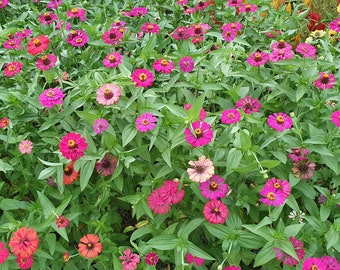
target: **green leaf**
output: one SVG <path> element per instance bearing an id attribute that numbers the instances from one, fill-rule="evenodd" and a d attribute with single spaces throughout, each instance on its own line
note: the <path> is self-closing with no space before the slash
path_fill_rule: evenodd
<path id="1" fill-rule="evenodd" d="M 55 174 L 56 170 L 57 172 L 58 167 L 48 167 L 41 171 L 38 177 L 39 181 L 41 179 L 46 179 L 54 174 Z"/>
<path id="2" fill-rule="evenodd" d="M 226 168 L 227 172 L 227 175 L 231 174 L 231 173 L 233 169 L 238 167 L 243 156 L 242 151 L 235 148 L 233 148 L 228 152 Z"/>
<path id="3" fill-rule="evenodd" d="M 192 243 L 193 242 L 188 241 L 187 250 L 189 253 L 197 257 L 202 258 L 208 260 L 215 260 L 215 258 L 214 258 L 210 255 Z"/>
<path id="4" fill-rule="evenodd" d="M 45 236 L 44 241 L 46 241 L 47 244 L 51 255 L 53 256 L 54 252 L 55 252 L 56 244 L 56 235 L 54 233 L 50 233 Z"/>
<path id="5" fill-rule="evenodd" d="M 325 239 L 327 243 L 327 250 L 334 246 L 335 245 L 339 242 L 339 231 L 335 231 L 332 227 L 331 230 L 327 231 L 325 235 Z"/>
<path id="6" fill-rule="evenodd" d="M 211 234 L 218 238 L 222 240 L 227 240 L 229 239 L 232 234 L 233 236 L 234 230 L 231 228 L 227 227 L 223 225 L 217 224 L 211 224 L 206 222 L 204 225 Z"/>
<path id="7" fill-rule="evenodd" d="M 169 165 L 166 165 L 166 164 L 160 168 L 157 172 L 157 173 L 154 177 L 155 179 L 159 179 L 168 174 L 172 172 L 174 170 L 168 166 Z"/>
<path id="8" fill-rule="evenodd" d="M 30 203 L 22 201 L 20 201 L 13 199 L 5 198 L 0 201 L 0 209 L 4 211 L 20 209 L 29 210 L 33 207 L 32 206 Z"/>
<path id="9" fill-rule="evenodd" d="M 125 147 L 128 143 L 134 139 L 138 132 L 138 130 L 134 127 L 136 126 L 131 125 L 127 125 L 124 129 L 122 133 L 122 146 Z"/>
<path id="10" fill-rule="evenodd" d="M 329 151 L 327 147 L 323 145 L 310 145 L 312 146 L 308 146 L 308 150 L 311 152 L 315 152 L 319 154 L 331 157 L 334 157 L 333 153 Z"/>
<path id="11" fill-rule="evenodd" d="M 184 119 L 187 117 L 187 114 L 184 108 L 174 105 L 170 104 L 166 104 L 165 106 L 172 114 Z"/>
<path id="12" fill-rule="evenodd" d="M 295 249 L 293 245 L 289 240 L 288 238 L 286 239 L 279 239 L 274 242 L 274 246 L 281 249 L 284 252 L 297 260 L 299 260 L 299 259 L 296 254 Z"/>
<path id="13" fill-rule="evenodd" d="M 37 191 L 38 197 L 43 210 L 44 215 L 46 219 L 54 212 L 55 208 L 51 201 L 45 196 L 43 192 L 41 192 Z"/>
<path id="14" fill-rule="evenodd" d="M 181 227 L 177 234 L 178 237 L 182 237 L 183 238 L 188 239 L 190 233 L 200 226 L 203 223 L 204 219 L 205 218 L 198 218 L 194 219 L 189 222 Z"/>
<path id="15" fill-rule="evenodd" d="M 303 223 L 301 224 L 294 224 L 287 226 L 286 226 L 284 231 L 286 236 L 289 237 L 291 236 L 294 237 L 297 235 L 305 224 Z"/>
<path id="16" fill-rule="evenodd" d="M 255 267 L 261 266 L 267 263 L 271 260 L 275 258 L 276 256 L 273 249 L 274 249 L 274 245 L 272 241 L 269 242 L 265 244 L 265 245 L 259 252 L 256 256 L 254 264 L 254 268 Z"/>
<path id="17" fill-rule="evenodd" d="M 336 157 L 332 157 L 324 155 L 320 155 L 320 157 L 324 164 L 331 169 L 337 174 L 339 174 L 339 163 L 337 158 Z"/>
<path id="18" fill-rule="evenodd" d="M 191 107 L 187 112 L 187 114 L 189 121 L 195 121 L 199 120 L 200 110 L 202 109 L 205 98 L 205 94 L 202 94 L 192 102 L 192 106 Z"/>
<path id="19" fill-rule="evenodd" d="M 14 170 L 14 168 L 9 164 L 5 162 L 1 159 L 0 160 L 0 171 L 4 172 L 5 173 L 8 171 Z"/>
<path id="20" fill-rule="evenodd" d="M 160 250 L 173 250 L 177 246 L 178 240 L 175 235 L 171 234 L 168 234 L 164 235 L 159 235 L 154 237 L 147 242 L 148 245 L 152 248 Z"/>
<path id="21" fill-rule="evenodd" d="M 90 178 L 93 172 L 95 166 L 96 160 L 84 160 L 86 161 L 82 161 L 82 165 L 80 169 L 80 173 L 79 178 L 81 191 L 83 191 L 87 186 Z"/>
<path id="22" fill-rule="evenodd" d="M 273 168 L 277 166 L 281 163 L 279 160 L 263 160 L 259 162 L 262 164 L 261 165 L 266 168 Z"/>
<path id="23" fill-rule="evenodd" d="M 172 167 L 171 162 L 171 149 L 169 148 L 167 148 L 161 155 L 164 160 L 166 163 L 170 168 Z"/>
<path id="24" fill-rule="evenodd" d="M 246 150 L 250 149 L 251 145 L 252 145 L 251 143 L 250 134 L 247 134 L 244 130 L 240 130 L 240 137 L 241 147 L 243 151 L 248 151 Z M 248 133 L 250 132 L 248 131 L 247 131 Z"/>
<path id="25" fill-rule="evenodd" d="M 131 234 L 130 241 L 134 241 L 134 240 L 138 239 L 147 234 L 152 233 L 152 231 L 150 227 L 151 226 L 144 226 L 140 228 L 135 231 Z"/>
<path id="26" fill-rule="evenodd" d="M 320 220 L 322 221 L 326 221 L 328 218 L 331 212 L 331 207 L 324 204 L 321 204 L 320 211 Z"/>

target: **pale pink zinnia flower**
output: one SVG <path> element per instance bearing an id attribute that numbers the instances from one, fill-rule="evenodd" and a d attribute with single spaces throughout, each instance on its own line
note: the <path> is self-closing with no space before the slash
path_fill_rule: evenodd
<path id="1" fill-rule="evenodd" d="M 228 192 L 228 184 L 225 183 L 225 179 L 221 177 L 218 175 L 213 175 L 210 180 L 205 181 L 200 183 L 200 189 L 204 197 L 212 200 L 215 199 L 221 199 L 225 197 L 227 192 Z"/>
<path id="2" fill-rule="evenodd" d="M 218 200 L 211 200 L 205 204 L 203 211 L 204 216 L 207 221 L 212 224 L 223 224 L 228 216 L 228 209 L 227 207 L 222 201 Z"/>
<path id="3" fill-rule="evenodd" d="M 156 125 L 157 121 L 157 118 L 151 113 L 146 113 L 142 114 L 136 119 L 135 124 L 138 131 L 142 132 L 146 132 L 154 129 Z"/>
<path id="4" fill-rule="evenodd" d="M 93 128 L 95 133 L 100 134 L 101 134 L 105 131 L 106 131 L 109 125 L 109 124 L 105 119 L 101 118 L 94 120 Z"/>
<path id="5" fill-rule="evenodd" d="M 275 113 L 271 115 L 267 118 L 267 124 L 274 129 L 278 130 L 278 131 L 282 132 L 286 129 L 290 129 L 291 128 L 293 124 L 292 120 L 287 114 L 283 113 L 279 112 L 281 113 Z"/>
<path id="6" fill-rule="evenodd" d="M 32 150 L 33 146 L 33 143 L 31 141 L 27 140 L 24 140 L 20 142 L 19 146 L 19 150 L 21 154 L 26 154 L 24 153 L 30 154 Z"/>
<path id="7" fill-rule="evenodd" d="M 235 108 L 243 110 L 246 114 L 249 114 L 253 112 L 259 112 L 259 109 L 263 106 L 259 103 L 258 98 L 256 98 L 252 99 L 250 96 L 246 96 L 246 97 L 241 99 L 236 102 L 235 107 Z"/>
<path id="8" fill-rule="evenodd" d="M 137 254 L 131 253 L 131 251 L 130 249 L 126 249 L 123 253 L 125 255 L 119 256 L 120 261 L 121 259 L 122 261 L 123 270 L 133 270 L 137 269 L 138 264 L 140 261 L 140 256 Z"/>
<path id="9" fill-rule="evenodd" d="M 102 86 L 98 89 L 96 93 L 97 95 L 96 99 L 99 104 L 107 106 L 118 103 L 121 93 L 121 88 L 117 85 L 112 83 L 110 84 L 106 84 Z"/>
<path id="10" fill-rule="evenodd" d="M 283 264 L 286 265 L 294 266 L 298 264 L 300 262 L 288 254 L 283 251 L 279 248 L 274 247 L 274 251 L 277 259 L 279 260 L 283 260 Z M 304 248 L 303 247 L 303 243 L 299 240 L 293 237 L 289 237 L 289 239 L 293 246 L 295 250 L 297 257 L 301 260 L 304 258 L 305 254 Z"/>
<path id="11" fill-rule="evenodd" d="M 211 178 L 214 173 L 214 167 L 213 162 L 209 159 L 207 159 L 204 155 L 200 157 L 198 161 L 189 161 L 190 168 L 187 169 L 187 172 L 191 180 L 197 182 L 204 182 Z"/>
<path id="12" fill-rule="evenodd" d="M 212 141 L 213 135 L 213 131 L 211 128 L 210 124 L 206 122 L 196 121 L 191 124 L 191 127 L 186 128 L 184 132 L 185 137 L 186 141 L 194 147 L 204 146 L 204 145 L 208 144 Z"/>

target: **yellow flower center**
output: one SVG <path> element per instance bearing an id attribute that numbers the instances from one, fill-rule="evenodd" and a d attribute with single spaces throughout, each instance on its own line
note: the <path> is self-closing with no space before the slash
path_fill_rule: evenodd
<path id="1" fill-rule="evenodd" d="M 78 12 L 78 8 L 74 8 L 72 10 L 71 8 L 71 12 L 74 14 L 77 14 Z"/>
<path id="2" fill-rule="evenodd" d="M 196 128 L 194 131 L 196 135 L 201 135 L 202 134 L 202 130 L 200 128 Z"/>
<path id="3" fill-rule="evenodd" d="M 48 90 L 48 93 L 47 91 L 46 96 L 51 97 L 53 97 L 55 94 L 56 93 L 52 90 Z"/>
<path id="4" fill-rule="evenodd" d="M 227 115 L 228 119 L 233 119 L 235 117 L 234 113 L 228 113 Z"/>
<path id="5" fill-rule="evenodd" d="M 114 61 L 115 60 L 115 56 L 114 55 L 110 55 L 109 58 L 110 61 Z"/>
<path id="6" fill-rule="evenodd" d="M 33 42 L 35 46 L 37 46 L 41 45 L 41 43 L 40 39 L 37 38 L 36 40 L 35 38 Z"/>
<path id="7" fill-rule="evenodd" d="M 278 118 L 276 119 L 278 124 L 280 124 L 284 123 L 284 118 L 280 115 L 276 117 Z"/>
<path id="8" fill-rule="evenodd" d="M 145 81 L 147 79 L 147 75 L 145 73 L 141 73 L 139 76 L 139 80 L 141 81 Z"/>
<path id="9" fill-rule="evenodd" d="M 143 125 L 145 126 L 149 124 L 149 120 L 147 119 L 143 119 L 142 122 Z"/>
<path id="10" fill-rule="evenodd" d="M 329 76 L 329 74 L 324 74 L 323 76 L 324 78 L 328 78 Z"/>
<path id="11" fill-rule="evenodd" d="M 154 28 L 154 26 L 152 25 L 148 25 L 148 27 L 146 27 L 150 30 L 153 30 Z"/>
<path id="12" fill-rule="evenodd" d="M 107 99 L 111 99 L 113 96 L 113 94 L 111 90 L 112 89 L 106 88 L 104 90 L 104 98 Z"/>
<path id="13" fill-rule="evenodd" d="M 45 55 L 44 54 L 41 58 L 42 60 L 46 60 L 48 57 Z"/>
<path id="14" fill-rule="evenodd" d="M 280 184 L 276 182 L 274 185 L 275 188 L 277 189 L 281 188 L 281 185 Z"/>
<path id="15" fill-rule="evenodd" d="M 76 43 L 78 44 L 82 43 L 83 39 L 79 37 L 79 38 L 76 39 Z"/>
<path id="16" fill-rule="evenodd" d="M 211 190 L 216 190 L 218 188 L 218 184 L 215 182 L 211 182 L 210 186 L 209 186 Z"/>
<path id="17" fill-rule="evenodd" d="M 168 65 L 168 61 L 164 59 L 161 61 L 161 65 L 163 66 L 167 66 Z"/>
<path id="18" fill-rule="evenodd" d="M 71 139 L 72 140 L 68 140 L 68 146 L 70 147 L 74 147 L 75 145 L 75 141 Z"/>
<path id="19" fill-rule="evenodd" d="M 270 192 L 267 194 L 267 198 L 272 201 L 274 201 L 276 198 L 275 194 L 272 192 Z"/>
<path id="20" fill-rule="evenodd" d="M 16 69 L 15 65 L 9 65 L 8 69 L 11 71 L 15 71 Z"/>

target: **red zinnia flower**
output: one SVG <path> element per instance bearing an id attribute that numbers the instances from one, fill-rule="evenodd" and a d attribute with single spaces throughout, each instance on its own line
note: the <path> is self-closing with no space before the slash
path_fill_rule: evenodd
<path id="1" fill-rule="evenodd" d="M 74 165 L 75 161 L 71 161 L 64 169 L 63 178 L 63 183 L 66 185 L 71 184 L 78 179 L 79 173 L 79 172 L 74 170 Z"/>
<path id="2" fill-rule="evenodd" d="M 7 77 L 12 77 L 14 76 L 21 71 L 22 67 L 22 63 L 20 62 L 12 62 L 10 63 L 5 66 L 4 75 Z"/>
<path id="3" fill-rule="evenodd" d="M 32 255 L 28 256 L 19 256 L 21 255 L 17 256 L 16 261 L 18 265 L 21 269 L 30 269 L 33 264 L 33 257 Z"/>
<path id="4" fill-rule="evenodd" d="M 17 230 L 13 235 L 10 240 L 9 245 L 14 255 L 18 257 L 19 256 L 23 258 L 26 257 L 33 255 L 36 251 L 40 242 L 36 231 L 32 228 L 22 227 Z"/>
<path id="5" fill-rule="evenodd" d="M 8 125 L 9 127 L 10 121 L 9 119 L 5 117 L 6 118 L 1 118 L 0 121 L 0 128 L 3 129 L 5 129 Z"/>
<path id="6" fill-rule="evenodd" d="M 145 258 L 145 262 L 149 265 L 156 265 L 158 262 L 159 258 L 157 254 L 158 253 L 151 252 L 147 254 Z"/>
<path id="7" fill-rule="evenodd" d="M 78 159 L 84 155 L 84 151 L 86 150 L 88 145 L 85 138 L 83 138 L 80 134 L 73 132 L 67 134 L 62 138 L 60 143 L 59 144 L 60 151 L 65 158 L 73 160 L 77 160 Z"/>
<path id="8" fill-rule="evenodd" d="M 203 213 L 205 218 L 209 223 L 216 224 L 222 224 L 225 222 L 228 215 L 228 209 L 227 207 L 222 201 L 218 200 L 212 200 L 208 202 L 207 202 L 205 206 L 204 205 Z"/>
<path id="9" fill-rule="evenodd" d="M 58 228 L 63 228 L 67 227 L 69 223 L 69 219 L 68 219 L 65 217 L 61 215 L 56 219 L 56 224 Z"/>
<path id="10" fill-rule="evenodd" d="M 84 236 L 80 239 L 80 243 L 78 245 L 78 250 L 81 256 L 82 256 L 86 258 L 92 259 L 96 257 L 101 253 L 102 249 L 102 243 L 99 242 L 99 238 L 97 235 L 91 234 L 86 234 L 88 235 Z"/>
<path id="11" fill-rule="evenodd" d="M 49 38 L 46 36 L 42 35 L 35 38 L 32 38 L 28 44 L 27 50 L 29 54 L 34 55 L 41 53 L 43 51 L 47 50 L 50 41 Z"/>

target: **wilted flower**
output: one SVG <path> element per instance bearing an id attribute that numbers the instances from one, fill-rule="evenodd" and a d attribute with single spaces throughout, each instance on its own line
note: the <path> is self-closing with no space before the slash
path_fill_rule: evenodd
<path id="1" fill-rule="evenodd" d="M 300 178 L 302 179 L 308 179 L 312 178 L 315 170 L 315 163 L 313 163 L 306 159 L 307 160 L 300 160 L 297 162 L 293 163 L 292 171 L 296 178 L 302 177 Z"/>
<path id="2" fill-rule="evenodd" d="M 197 182 L 204 182 L 211 178 L 214 173 L 214 166 L 211 160 L 206 158 L 204 155 L 200 157 L 198 161 L 189 161 L 190 168 L 187 169 L 187 172 L 191 180 Z"/>
<path id="3" fill-rule="evenodd" d="M 118 162 L 118 158 L 115 156 L 111 154 L 107 153 L 101 161 L 97 161 L 96 164 L 96 171 L 100 174 L 104 176 L 108 176 L 113 174 L 117 166 Z"/>

